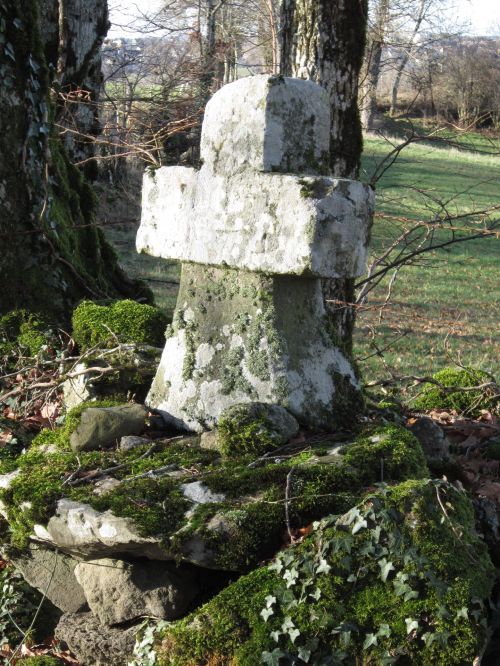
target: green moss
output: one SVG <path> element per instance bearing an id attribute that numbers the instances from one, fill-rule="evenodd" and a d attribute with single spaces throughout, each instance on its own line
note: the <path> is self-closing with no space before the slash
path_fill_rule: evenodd
<path id="1" fill-rule="evenodd" d="M 488 390 L 466 391 L 445 391 L 438 386 L 428 383 L 414 401 L 413 408 L 418 411 L 425 411 L 436 409 L 454 410 L 460 413 L 466 413 L 470 416 L 479 416 L 482 409 L 490 409 L 494 406 L 490 398 L 493 392 Z M 492 381 L 492 377 L 485 372 L 471 368 L 446 368 L 433 375 L 433 378 L 443 386 L 449 388 L 459 387 L 466 388 L 478 386 Z M 498 398 L 495 399 L 498 405 Z"/>
<path id="2" fill-rule="evenodd" d="M 31 313 L 25 309 L 16 309 L 0 318 L 0 356 L 7 355 L 14 353 L 17 349 L 32 356 L 36 356 L 44 345 L 47 344 L 50 335 L 47 324 L 41 316 L 35 313 Z"/>
<path id="3" fill-rule="evenodd" d="M 282 443 L 272 425 L 264 416 L 252 415 L 244 408 L 237 412 L 233 406 L 231 414 L 220 418 L 218 424 L 218 438 L 223 454 L 227 456 L 238 456 L 248 454 L 257 457 L 276 448 Z"/>
<path id="4" fill-rule="evenodd" d="M 353 444 L 346 447 L 344 455 L 344 462 L 359 470 L 364 483 L 369 484 L 379 481 L 394 481 L 414 478 L 418 479 L 426 477 L 429 473 L 424 455 L 420 444 L 416 437 L 403 427 L 393 425 L 370 428 L 361 433 Z"/>
<path id="5" fill-rule="evenodd" d="M 99 305 L 90 301 L 83 301 L 74 311 L 72 320 L 73 330 L 73 336 L 81 351 L 99 343 L 106 344 L 111 347 L 116 345 L 116 339 L 125 343 L 142 343 L 157 346 L 163 346 L 164 334 L 167 324 L 167 319 L 160 309 L 149 305 L 145 305 L 129 300 L 115 302 L 108 306 Z"/>
<path id="6" fill-rule="evenodd" d="M 258 569 L 241 578 L 188 617 L 161 629 L 157 638 L 158 666 L 198 666 L 202 664 L 249 666 L 265 663 L 294 664 L 304 660 L 312 664 L 334 663 L 343 664 L 368 663 L 380 666 L 397 661 L 418 666 L 458 666 L 471 662 L 480 651 L 486 636 L 486 603 L 493 586 L 493 568 L 484 544 L 475 533 L 472 506 L 466 495 L 444 481 L 408 481 L 392 488 L 383 488 L 338 519 L 331 517 L 319 524 L 304 543 L 281 552 L 271 567 Z M 447 508 L 447 518 L 441 505 Z"/>

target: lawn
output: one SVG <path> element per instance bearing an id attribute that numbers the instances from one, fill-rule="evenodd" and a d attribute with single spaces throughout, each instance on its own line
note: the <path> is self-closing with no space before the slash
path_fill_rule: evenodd
<path id="1" fill-rule="evenodd" d="M 455 362 L 474 365 L 498 374 L 500 303 L 500 240 L 490 237 L 458 244 L 422 255 L 418 262 L 400 271 L 392 287 L 391 299 L 382 311 L 391 274 L 370 294 L 366 309 L 360 309 L 355 336 L 355 353 L 365 377 L 370 380 L 388 377 L 387 365 L 397 374 L 428 374 Z M 472 213 L 500 203 L 500 142 L 481 134 L 470 134 L 457 137 L 448 132 L 440 132 L 455 146 L 430 140 L 408 146 L 376 183 L 377 213 L 372 234 L 372 255 L 377 255 L 412 221 L 423 220 L 429 222 L 439 216 Z M 139 213 L 136 196 L 128 198 L 118 192 L 104 196 L 100 219 L 108 223 L 107 232 L 129 274 L 148 280 L 159 305 L 170 314 L 175 304 L 179 268 L 175 263 L 135 254 L 134 243 Z M 391 124 L 392 140 L 376 136 L 366 136 L 361 179 L 369 182 L 381 161 L 408 130 L 408 123 Z M 479 229 L 483 225 L 474 215 L 452 225 Z M 443 240 L 450 236 L 437 225 L 436 239 Z M 383 349 L 383 357 L 376 352 Z"/>
<path id="2" fill-rule="evenodd" d="M 355 339 L 356 353 L 366 378 L 372 379 L 388 376 L 384 363 L 398 374 L 427 374 L 451 363 L 471 364 L 498 373 L 500 295 L 499 271 L 500 261 L 500 240 L 490 237 L 450 246 L 442 250 L 421 255 L 419 262 L 400 271 L 393 286 L 389 304 L 381 313 L 380 306 L 385 300 L 390 276 L 371 293 L 367 311 L 360 311 Z M 445 144 L 424 142 L 408 146 L 377 183 L 377 212 L 372 235 L 372 254 L 378 255 L 413 220 L 430 222 L 438 216 L 472 213 L 500 203 L 500 142 L 476 134 L 457 138 L 463 148 L 451 148 Z M 400 139 L 392 141 L 375 136 L 365 138 L 362 178 L 368 182 L 384 157 Z M 477 215 L 450 224 L 479 230 L 484 224 Z M 436 239 L 439 243 L 450 236 L 444 224 L 437 226 Z M 375 353 L 377 348 L 383 350 L 383 357 Z"/>

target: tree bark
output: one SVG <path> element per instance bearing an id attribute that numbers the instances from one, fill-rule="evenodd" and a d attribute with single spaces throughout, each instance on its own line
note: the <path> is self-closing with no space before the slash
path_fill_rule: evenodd
<path id="1" fill-rule="evenodd" d="M 364 77 L 362 88 L 362 124 L 365 130 L 369 131 L 374 129 L 377 112 L 377 89 L 380 76 L 382 55 L 383 48 L 385 43 L 389 17 L 389 0 L 378 0 L 378 4 L 376 4 L 373 25 L 368 35 L 368 43 L 366 63 L 364 69 Z"/>
<path id="2" fill-rule="evenodd" d="M 83 297 L 98 299 L 113 297 L 140 295 L 149 298 L 149 291 L 127 279 L 119 267 L 115 255 L 93 223 L 94 195 L 80 172 L 71 164 L 62 141 L 51 123 L 57 112 L 50 94 L 50 64 L 62 62 L 58 12 L 52 3 L 39 0 L 1 0 L 0 5 L 0 156 L 0 281 L 0 313 L 20 306 L 42 313 L 55 322 L 67 319 L 72 306 Z M 63 56 L 68 68 L 72 66 L 69 51 Z"/>
<path id="3" fill-rule="evenodd" d="M 282 41 L 281 60 L 282 74 L 313 80 L 327 90 L 332 110 L 330 140 L 330 167 L 334 176 L 346 178 L 357 178 L 359 171 L 362 148 L 362 133 L 357 101 L 358 91 L 358 79 L 364 53 L 367 16 L 367 0 L 283 0 L 281 19 L 281 35 Z M 323 294 L 333 333 L 348 353 L 352 351 L 352 333 L 355 317 L 354 304 L 354 279 L 336 279 L 323 281 Z"/>

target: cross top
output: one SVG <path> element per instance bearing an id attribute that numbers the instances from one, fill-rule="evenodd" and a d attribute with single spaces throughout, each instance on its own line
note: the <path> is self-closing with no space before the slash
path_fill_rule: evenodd
<path id="1" fill-rule="evenodd" d="M 234 175 L 244 171 L 295 173 L 318 175 L 328 173 L 330 112 L 326 91 L 311 81 L 265 75 L 242 79 L 222 88 L 207 104 L 204 118 L 201 141 L 201 159 L 204 166 L 217 173 Z"/>

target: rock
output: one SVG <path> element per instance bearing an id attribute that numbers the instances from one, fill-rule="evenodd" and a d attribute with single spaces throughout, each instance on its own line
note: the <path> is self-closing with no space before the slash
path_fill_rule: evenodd
<path id="1" fill-rule="evenodd" d="M 214 431 L 206 431 L 201 433 L 200 440 L 200 448 L 207 450 L 213 450 L 220 451 L 220 444 L 217 431 L 213 430 Z"/>
<path id="2" fill-rule="evenodd" d="M 140 446 L 151 443 L 151 441 L 147 438 L 130 435 L 122 437 L 120 440 L 119 447 L 122 450 L 127 451 Z"/>
<path id="3" fill-rule="evenodd" d="M 61 618 L 55 632 L 55 639 L 66 643 L 66 644 L 82 666 L 126 666 L 133 652 L 137 627 L 117 628 L 105 627 L 94 614 L 90 613 L 65 614 Z"/>
<path id="4" fill-rule="evenodd" d="M 13 471 L 0 476 L 0 489 L 8 489 L 13 481 L 19 476 L 21 470 L 17 469 Z"/>
<path id="5" fill-rule="evenodd" d="M 414 424 L 410 425 L 408 428 L 417 439 L 419 440 L 426 458 L 430 461 L 447 459 L 449 456 L 449 442 L 441 427 L 428 417 L 418 417 Z"/>
<path id="6" fill-rule="evenodd" d="M 256 402 L 233 405 L 221 413 L 218 424 L 219 433 L 218 440 L 222 451 L 227 455 L 249 453 L 260 455 L 283 445 L 299 432 L 299 425 L 295 417 L 279 405 Z"/>
<path id="7" fill-rule="evenodd" d="M 75 568 L 78 563 L 72 558 L 59 552 L 54 551 L 37 544 L 30 544 L 27 553 L 21 556 L 9 555 L 9 558 L 20 572 L 28 583 L 43 594 L 58 608 L 66 613 L 74 613 L 85 609 L 87 605 L 85 594 L 75 576 Z"/>
<path id="8" fill-rule="evenodd" d="M 202 168 L 164 167 L 144 176 L 142 217 L 136 245 L 140 252 L 184 262 L 174 319 L 167 332 L 161 363 L 146 401 L 176 428 L 200 432 L 214 427 L 222 411 L 233 404 L 255 401 L 285 405 L 300 421 L 312 427 L 331 430 L 349 422 L 362 408 L 361 388 L 350 358 L 333 340 L 327 324 L 320 279 L 354 277 L 364 273 L 374 200 L 370 187 L 355 181 L 328 177 L 328 142 L 331 110 L 324 89 L 310 81 L 262 75 L 242 79 L 224 87 L 212 97 L 205 111 L 201 142 Z"/>
<path id="9" fill-rule="evenodd" d="M 63 400 L 66 410 L 73 408 L 84 402 L 120 397 L 126 401 L 131 394 L 139 403 L 144 400 L 161 358 L 161 349 L 147 345 L 135 344 L 121 344 L 116 351 L 100 351 L 86 358 L 85 361 L 75 366 L 74 371 L 82 373 L 73 378 L 66 380 L 63 384 Z M 105 373 L 83 373 L 89 367 L 101 367 L 105 369 Z M 108 368 L 114 368 L 111 373 Z"/>
<path id="10" fill-rule="evenodd" d="M 93 489 L 93 494 L 99 496 L 103 495 L 112 491 L 121 485 L 121 481 L 112 477 L 107 476 L 95 482 Z"/>
<path id="11" fill-rule="evenodd" d="M 72 555 L 86 559 L 94 559 L 122 554 L 128 554 L 160 560 L 170 559 L 165 552 L 159 540 L 152 537 L 143 537 L 131 519 L 114 516 L 109 510 L 103 513 L 98 512 L 88 505 L 62 498 L 58 503 L 55 515 L 51 517 L 46 527 L 39 525 L 35 525 L 33 539 L 50 545 Z"/>
<path id="12" fill-rule="evenodd" d="M 185 496 L 190 500 L 196 504 L 217 503 L 223 502 L 225 499 L 225 495 L 221 493 L 215 493 L 213 492 L 201 482 L 198 481 L 185 484 L 181 484 L 180 488 Z"/>
<path id="13" fill-rule="evenodd" d="M 177 567 L 174 563 L 156 562 L 127 562 L 115 559 L 100 559 L 77 564 L 75 571 L 76 578 L 83 588 L 91 610 L 105 625 L 113 625 L 135 620 L 143 616 L 150 616 L 162 619 L 171 620 L 182 616 L 199 590 L 192 571 Z"/>
<path id="14" fill-rule="evenodd" d="M 147 411 L 142 405 L 134 404 L 129 404 L 113 407 L 89 408 L 82 411 L 80 423 L 77 428 L 72 434 L 70 440 L 71 446 L 74 452 L 94 450 L 101 448 L 109 448 L 115 445 L 120 438 L 127 435 L 136 435 L 144 430 Z"/>

